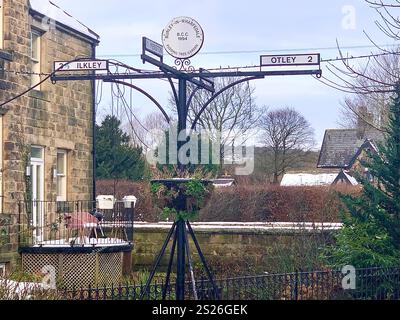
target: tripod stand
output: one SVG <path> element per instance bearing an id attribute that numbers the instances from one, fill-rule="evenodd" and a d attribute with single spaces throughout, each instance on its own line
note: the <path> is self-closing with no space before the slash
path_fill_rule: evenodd
<path id="1" fill-rule="evenodd" d="M 162 294 L 162 300 L 165 300 L 170 283 L 170 279 L 175 252 L 177 250 L 177 270 L 176 293 L 176 300 L 185 300 L 185 257 L 187 257 L 191 281 L 191 285 L 193 290 L 193 295 L 196 301 L 200 298 L 196 288 L 196 283 L 194 275 L 192 259 L 190 254 L 188 236 L 188 232 L 192 239 L 203 266 L 206 272 L 209 281 L 212 287 L 211 296 L 206 297 L 209 299 L 220 299 L 220 295 L 212 274 L 208 266 L 197 239 L 190 223 L 188 220 L 179 219 L 173 223 L 164 242 L 161 250 L 157 257 L 152 271 L 143 291 L 142 292 L 140 297 L 141 301 L 147 293 L 148 296 L 151 283 L 160 264 L 161 260 L 173 235 L 172 245 L 169 260 L 165 283 Z"/>

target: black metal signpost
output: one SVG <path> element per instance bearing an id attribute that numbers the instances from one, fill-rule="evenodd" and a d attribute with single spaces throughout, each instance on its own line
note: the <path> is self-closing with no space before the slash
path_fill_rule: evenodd
<path id="1" fill-rule="evenodd" d="M 301 55 L 291 55 L 261 56 L 260 71 L 228 71 L 210 72 L 204 69 L 194 70 L 188 59 L 179 59 L 175 61 L 176 66 L 180 66 L 180 70 L 163 63 L 163 46 L 147 38 L 143 38 L 143 51 L 141 57 L 143 63 L 149 63 L 159 68 L 160 72 L 143 72 L 125 65 L 121 65 L 132 71 L 127 73 L 103 73 L 77 74 L 69 73 L 67 66 L 56 72 L 51 79 L 54 83 L 58 81 L 99 80 L 125 85 L 143 94 L 157 106 L 169 123 L 170 119 L 164 109 L 149 93 L 134 85 L 122 80 L 135 79 L 168 79 L 176 102 L 178 117 L 178 133 L 187 130 L 188 110 L 194 94 L 199 90 L 206 90 L 212 93 L 211 97 L 203 106 L 191 125 L 191 129 L 195 129 L 202 114 L 215 98 L 230 88 L 240 83 L 272 76 L 299 75 L 312 75 L 321 76 L 320 61 L 319 54 Z M 214 299 L 219 297 L 218 291 L 215 286 L 212 274 L 201 251 L 200 247 L 189 221 L 181 219 L 174 222 L 162 247 L 146 285 L 142 298 L 149 292 L 150 285 L 170 240 L 174 235 L 170 256 L 165 286 L 163 292 L 163 299 L 165 299 L 169 283 L 173 260 L 176 248 L 177 257 L 176 300 L 185 300 L 185 273 L 186 265 L 184 257 L 188 257 L 190 271 L 192 271 L 187 232 L 191 236 L 214 291 Z M 311 65 L 318 66 L 318 69 L 310 70 L 278 70 L 262 71 L 263 63 L 267 66 L 277 65 L 282 66 Z M 216 92 L 214 88 L 214 78 L 233 77 L 239 79 Z M 104 60 L 93 60 L 83 65 L 93 67 L 105 65 Z M 193 83 L 196 87 L 188 100 L 187 93 L 187 83 Z M 178 151 L 185 142 L 178 139 Z M 178 91 L 173 83 L 172 79 L 178 80 Z M 180 170 L 184 170 L 184 165 L 180 163 L 178 158 L 178 166 Z M 114 64 L 109 60 L 106 66 Z M 194 287 L 194 279 L 192 275 L 192 283 Z"/>

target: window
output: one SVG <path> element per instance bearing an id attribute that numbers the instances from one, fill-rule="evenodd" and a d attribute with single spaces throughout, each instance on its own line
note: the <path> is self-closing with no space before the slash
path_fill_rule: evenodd
<path id="1" fill-rule="evenodd" d="M 57 201 L 66 201 L 67 195 L 67 151 L 65 150 L 58 150 L 57 153 L 57 166 L 56 170 L 57 186 Z"/>
<path id="2" fill-rule="evenodd" d="M 364 171 L 364 175 L 367 180 L 372 183 L 374 182 L 374 178 L 372 174 L 371 173 L 368 168 L 365 168 Z"/>
<path id="3" fill-rule="evenodd" d="M 36 146 L 32 146 L 31 149 L 31 158 L 33 158 L 35 160 L 43 160 L 43 148 L 41 147 Z"/>
<path id="4" fill-rule="evenodd" d="M 6 267 L 6 263 L 0 263 L 0 278 L 4 277 L 3 278 L 6 276 L 6 272 L 7 268 Z"/>
<path id="5" fill-rule="evenodd" d="M 31 70 L 33 74 L 31 76 L 31 86 L 33 86 L 39 83 L 40 81 L 40 77 L 39 73 L 41 72 L 41 65 L 40 67 L 41 61 L 41 35 L 38 31 L 32 30 L 31 33 L 31 62 L 32 68 Z M 35 89 L 40 90 L 40 86 Z"/>
<path id="6" fill-rule="evenodd" d="M 28 171 L 27 169 L 27 173 L 29 173 L 31 182 L 32 200 L 37 201 L 44 201 L 44 184 L 45 180 L 44 171 L 44 148 L 40 146 L 31 146 L 31 153 L 30 166 Z"/>

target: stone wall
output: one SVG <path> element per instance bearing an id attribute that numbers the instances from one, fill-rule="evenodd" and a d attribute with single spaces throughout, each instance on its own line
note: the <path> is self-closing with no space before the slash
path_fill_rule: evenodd
<path id="1" fill-rule="evenodd" d="M 202 250 L 206 258 L 220 275 L 222 269 L 227 270 L 235 269 L 237 273 L 244 274 L 266 272 L 281 272 L 289 270 L 288 268 L 312 268 L 315 261 L 310 261 L 316 257 L 317 248 L 324 244 L 331 242 L 333 232 L 339 228 L 340 224 L 328 224 L 323 227 L 321 225 L 304 227 L 297 224 L 259 223 L 241 223 L 231 224 L 227 223 L 221 224 L 216 223 L 200 224 L 193 223 L 193 228 Z M 134 227 L 134 233 L 133 270 L 150 270 L 158 254 L 167 235 L 170 225 L 166 224 L 158 224 L 136 223 Z M 171 242 L 161 263 L 159 271 L 165 271 L 168 264 Z M 192 241 L 190 241 L 190 249 L 193 255 L 195 265 L 199 265 L 200 261 Z"/>
<path id="2" fill-rule="evenodd" d="M 19 200 L 24 200 L 27 191 L 25 174 L 28 156 L 24 158 L 31 145 L 38 145 L 44 147 L 44 168 L 45 172 L 44 201 L 55 201 L 57 193 L 56 188 L 56 179 L 53 175 L 53 170 L 56 166 L 57 149 L 64 149 L 68 151 L 67 200 L 90 200 L 92 195 L 92 87 L 90 81 L 62 82 L 53 85 L 49 79 L 41 85 L 40 90 L 33 90 L 7 105 L 1 110 L 3 126 L 2 165 L 0 162 L 3 191 L 2 198 L 3 205 L 0 218 L 9 219 L 11 226 L 16 226 L 18 209 L 17 204 Z M 53 61 L 68 61 L 80 56 L 91 56 L 93 42 L 72 31 L 46 26 L 39 17 L 34 17 L 29 11 L 28 0 L 4 0 L 4 44 L 1 53 L 5 71 L 0 81 L 0 101 L 2 102 L 23 92 L 31 86 L 31 75 L 17 73 L 31 71 L 30 44 L 30 32 L 32 27 L 41 32 L 41 73 L 48 74 L 53 71 Z M 16 251 L 17 238 L 16 234 L 17 230 L 13 228 L 6 249 L 4 245 L 0 251 Z"/>

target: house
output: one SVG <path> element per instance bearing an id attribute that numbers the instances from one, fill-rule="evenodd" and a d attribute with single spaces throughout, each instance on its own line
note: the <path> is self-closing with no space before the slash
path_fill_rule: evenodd
<path id="1" fill-rule="evenodd" d="M 335 181 L 347 181 L 353 185 L 355 182 L 353 177 L 356 172 L 370 179 L 368 168 L 361 167 L 360 160 L 364 158 L 367 151 L 378 152 L 377 144 L 384 141 L 384 136 L 383 132 L 373 129 L 371 127 L 363 130 L 358 129 L 332 129 L 326 130 L 318 161 L 317 167 L 321 169 L 332 170 L 341 170 L 340 176 Z M 351 183 L 348 179 L 351 177 Z"/>
<path id="2" fill-rule="evenodd" d="M 369 179 L 372 179 L 368 170 L 361 165 L 360 160 L 364 159 L 367 151 L 378 152 L 377 144 L 384 141 L 384 136 L 383 132 L 376 130 L 360 119 L 356 129 L 330 129 L 326 130 L 318 160 L 317 167 L 320 172 L 304 173 L 291 173 L 285 174 L 281 183 L 282 186 L 310 186 L 333 185 L 343 184 L 356 187 L 359 183 L 355 177 L 356 173 L 364 176 Z"/>
<path id="3" fill-rule="evenodd" d="M 62 83 L 52 84 L 49 80 L 39 84 L 53 69 L 53 60 L 69 61 L 78 56 L 92 57 L 99 42 L 99 36 L 59 8 L 48 0 L 14 0 L 1 2 L 0 15 L 0 63 L 2 70 L 0 77 L 0 105 L 0 220 L 9 224 L 11 230 L 5 230 L 11 234 L 16 234 L 14 227 L 17 225 L 18 202 L 28 200 L 44 201 L 90 200 L 92 196 L 93 158 L 93 95 L 91 82 Z M 3 239 L 4 244 L 0 252 L 2 263 L 11 261 L 13 256 L 4 252 L 16 253 L 16 236 L 9 239 Z M 36 85 L 36 87 L 15 100 L 10 100 Z M 33 220 L 40 220 L 34 213 Z"/>
<path id="4" fill-rule="evenodd" d="M 116 234 L 123 234 L 106 217 L 116 216 L 114 211 L 105 210 L 97 215 L 97 220 L 87 214 L 93 212 L 94 189 L 93 166 L 95 85 L 89 81 L 51 82 L 47 77 L 53 70 L 53 61 L 70 61 L 80 57 L 93 58 L 100 39 L 96 33 L 48 0 L 22 0 L 0 1 L 0 145 L 0 271 L 8 270 L 21 259 L 23 271 L 38 273 L 44 265 L 54 265 L 59 276 L 71 277 L 69 273 L 62 270 L 62 266 L 71 270 L 80 265 L 81 270 L 74 270 L 74 274 L 81 275 L 91 281 L 93 275 L 101 276 L 97 271 L 103 268 L 101 282 L 112 270 L 121 270 L 124 258 L 128 263 L 132 245 L 126 240 L 119 239 Z M 118 248 L 108 248 L 115 243 L 105 243 L 106 239 L 98 239 L 96 229 L 100 216 L 112 231 Z M 76 239 L 69 241 L 69 237 L 77 228 L 81 239 L 80 248 L 72 247 Z M 71 283 L 75 279 L 65 278 L 65 283 Z M 102 240 L 104 245 L 99 254 L 99 247 Z M 123 215 L 118 213 L 119 220 L 125 219 Z M 97 239 L 91 239 L 93 231 Z M 72 224 L 74 217 L 77 222 Z"/>

